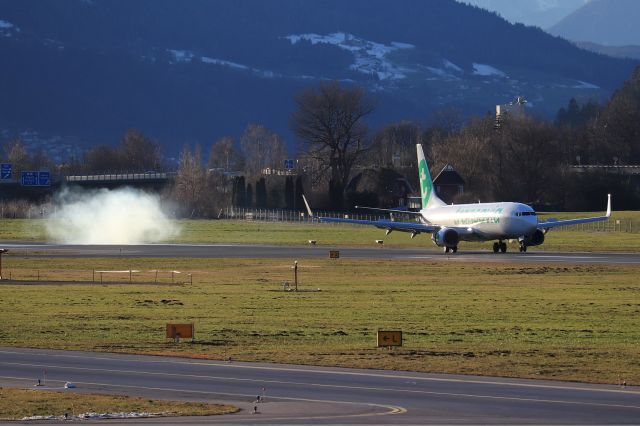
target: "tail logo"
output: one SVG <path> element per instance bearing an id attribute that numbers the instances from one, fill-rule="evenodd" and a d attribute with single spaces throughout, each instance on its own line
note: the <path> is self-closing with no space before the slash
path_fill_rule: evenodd
<path id="1" fill-rule="evenodd" d="M 428 169 L 427 168 L 426 161 L 422 160 L 419 167 L 420 171 L 420 177 L 422 193 L 422 202 L 423 208 L 426 208 L 428 202 L 430 198 L 432 190 L 432 186 Z"/>

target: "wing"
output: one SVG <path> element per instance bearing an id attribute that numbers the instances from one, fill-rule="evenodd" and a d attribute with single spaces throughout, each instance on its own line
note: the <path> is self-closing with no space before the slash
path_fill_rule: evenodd
<path id="1" fill-rule="evenodd" d="M 424 232 L 427 233 L 431 233 L 441 228 L 440 226 L 415 222 L 403 222 L 388 220 L 377 220 L 373 221 L 367 220 L 347 219 L 326 217 L 318 217 L 319 220 L 323 222 L 345 223 L 374 226 L 381 229 L 386 229 L 388 233 L 392 231 L 408 232 L 414 235 Z"/>
<path id="2" fill-rule="evenodd" d="M 391 209 L 375 208 L 371 207 L 355 206 L 356 209 L 369 210 L 373 211 L 386 212 L 392 214 L 396 213 L 399 214 L 403 214 L 411 216 L 421 216 L 421 213 L 418 211 L 413 211 L 398 209 Z"/>
<path id="3" fill-rule="evenodd" d="M 599 216 L 586 218 L 582 218 L 563 220 L 551 220 L 544 222 L 538 222 L 538 228 L 546 231 L 554 227 L 572 225 L 576 224 L 592 222 L 608 220 L 611 214 L 611 194 L 608 194 L 607 210 L 605 216 Z"/>

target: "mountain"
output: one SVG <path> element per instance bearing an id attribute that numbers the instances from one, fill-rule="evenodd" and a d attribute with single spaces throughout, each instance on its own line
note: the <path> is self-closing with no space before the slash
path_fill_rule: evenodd
<path id="1" fill-rule="evenodd" d="M 636 60 L 640 60 L 640 45 L 614 46 L 606 46 L 589 42 L 576 42 L 575 44 L 580 48 L 617 58 L 628 58 Z"/>
<path id="2" fill-rule="evenodd" d="M 638 23 L 640 19 L 640 3 L 636 0 L 593 0 L 563 19 L 555 25 L 548 29 L 549 33 L 574 41 L 595 43 L 606 46 L 624 46 L 631 45 L 640 46 L 640 31 L 638 31 Z"/>
<path id="3" fill-rule="evenodd" d="M 544 29 L 552 26 L 568 15 L 589 2 L 591 0 L 458 0 L 458 1 L 476 6 L 491 11 L 495 12 L 507 20 L 512 23 L 521 23 L 530 26 L 536 26 Z"/>
<path id="4" fill-rule="evenodd" d="M 304 89 L 332 79 L 366 88 L 378 105 L 369 122 L 375 128 L 392 121 L 404 119 L 425 121 L 434 111 L 455 107 L 465 114 L 483 114 L 523 94 L 532 113 L 551 116 L 572 97 L 604 99 L 630 75 L 637 62 L 604 57 L 580 49 L 537 28 L 510 24 L 496 14 L 451 0 L 325 0 L 321 2 L 302 0 L 191 0 L 187 2 L 164 0 L 68 0 L 62 1 L 0 0 L 0 94 L 0 129 L 5 139 L 24 131 L 48 136 L 55 141 L 75 139 L 88 144 L 117 142 L 127 128 L 135 127 L 159 141 L 170 156 L 178 153 L 185 142 L 207 145 L 223 135 L 239 136 L 249 122 L 262 123 L 292 142 L 287 120 L 294 108 L 293 95 Z"/>

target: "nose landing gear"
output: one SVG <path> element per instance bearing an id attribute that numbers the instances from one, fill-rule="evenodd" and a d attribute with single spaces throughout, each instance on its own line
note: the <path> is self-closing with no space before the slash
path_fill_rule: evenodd
<path id="1" fill-rule="evenodd" d="M 526 253 L 527 249 L 527 247 L 525 243 L 523 242 L 520 243 L 519 251 L 522 253 Z"/>
<path id="2" fill-rule="evenodd" d="M 455 246 L 450 247 L 446 246 L 448 247 L 444 247 L 444 252 L 446 253 L 453 252 L 451 253 L 456 253 L 458 248 Z"/>

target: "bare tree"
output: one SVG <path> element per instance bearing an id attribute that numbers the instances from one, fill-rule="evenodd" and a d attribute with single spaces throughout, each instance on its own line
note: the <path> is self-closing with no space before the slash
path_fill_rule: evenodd
<path id="1" fill-rule="evenodd" d="M 447 137 L 441 142 L 432 146 L 431 151 L 433 159 L 432 175 L 436 173 L 447 163 L 452 164 L 465 180 L 467 184 L 466 195 L 460 201 L 518 200 L 530 202 L 549 202 L 558 193 L 559 175 L 562 158 L 557 132 L 551 125 L 528 117 L 505 121 L 499 130 L 494 129 L 494 120 L 490 117 L 474 120 L 464 129 Z"/>
<path id="2" fill-rule="evenodd" d="M 229 137 L 222 137 L 215 142 L 211 147 L 208 165 L 210 168 L 221 169 L 225 171 L 236 171 L 241 169 L 244 165 L 244 160 L 242 155 L 237 148 L 234 138 Z"/>
<path id="3" fill-rule="evenodd" d="M 406 167 L 413 167 L 416 162 L 416 144 L 421 143 L 422 139 L 422 133 L 419 125 L 412 122 L 403 121 L 385 126 L 375 134 L 372 145 L 367 157 L 368 159 L 367 163 L 374 166 L 381 167 L 398 169 Z"/>
<path id="4" fill-rule="evenodd" d="M 193 153 L 186 145 L 182 151 L 180 158 L 180 165 L 174 186 L 173 197 L 183 209 L 187 216 L 192 217 L 200 216 L 205 213 L 206 201 L 207 175 L 201 161 L 200 147 L 197 145 Z"/>
<path id="5" fill-rule="evenodd" d="M 31 159 L 24 143 L 21 138 L 16 138 L 8 143 L 5 148 L 7 161 L 12 164 L 12 167 L 14 176 L 19 176 L 20 172 L 24 170 L 28 170 L 31 166 Z"/>
<path id="6" fill-rule="evenodd" d="M 487 201 L 494 199 L 495 176 L 501 172 L 501 159 L 494 156 L 490 148 L 496 135 L 493 119 L 474 119 L 468 126 L 461 131 L 445 137 L 438 131 L 434 131 L 431 136 L 430 158 L 431 173 L 433 177 L 447 164 L 451 164 L 461 175 L 466 181 L 466 195 L 464 201 L 475 201 L 479 199 Z"/>
<path id="7" fill-rule="evenodd" d="M 122 157 L 122 168 L 134 171 L 158 170 L 162 164 L 162 156 L 160 150 L 159 144 L 153 141 L 137 129 L 130 129 L 125 134 L 121 142 L 121 145 L 119 150 Z"/>
<path id="8" fill-rule="evenodd" d="M 245 159 L 245 171 L 248 177 L 257 177 L 261 175 L 263 170 L 267 168 L 274 169 L 282 168 L 283 160 L 285 159 L 286 151 L 282 138 L 278 135 L 261 125 L 252 123 L 247 126 L 241 138 L 240 142 L 242 153 Z"/>
<path id="9" fill-rule="evenodd" d="M 122 163 L 121 162 L 121 156 L 115 148 L 105 145 L 99 145 L 94 147 L 89 151 L 85 155 L 84 161 L 85 167 L 87 173 L 103 173 L 113 171 L 121 170 Z"/>
<path id="10" fill-rule="evenodd" d="M 295 97 L 297 109 L 290 118 L 290 127 L 301 143 L 301 151 L 317 163 L 320 169 L 320 176 L 314 177 L 315 179 L 328 177 L 333 191 L 342 194 L 348 182 L 353 168 L 361 158 L 366 149 L 367 128 L 363 119 L 374 110 L 373 103 L 361 88 L 343 88 L 337 83 L 324 83 L 317 87 L 306 90 Z"/>

